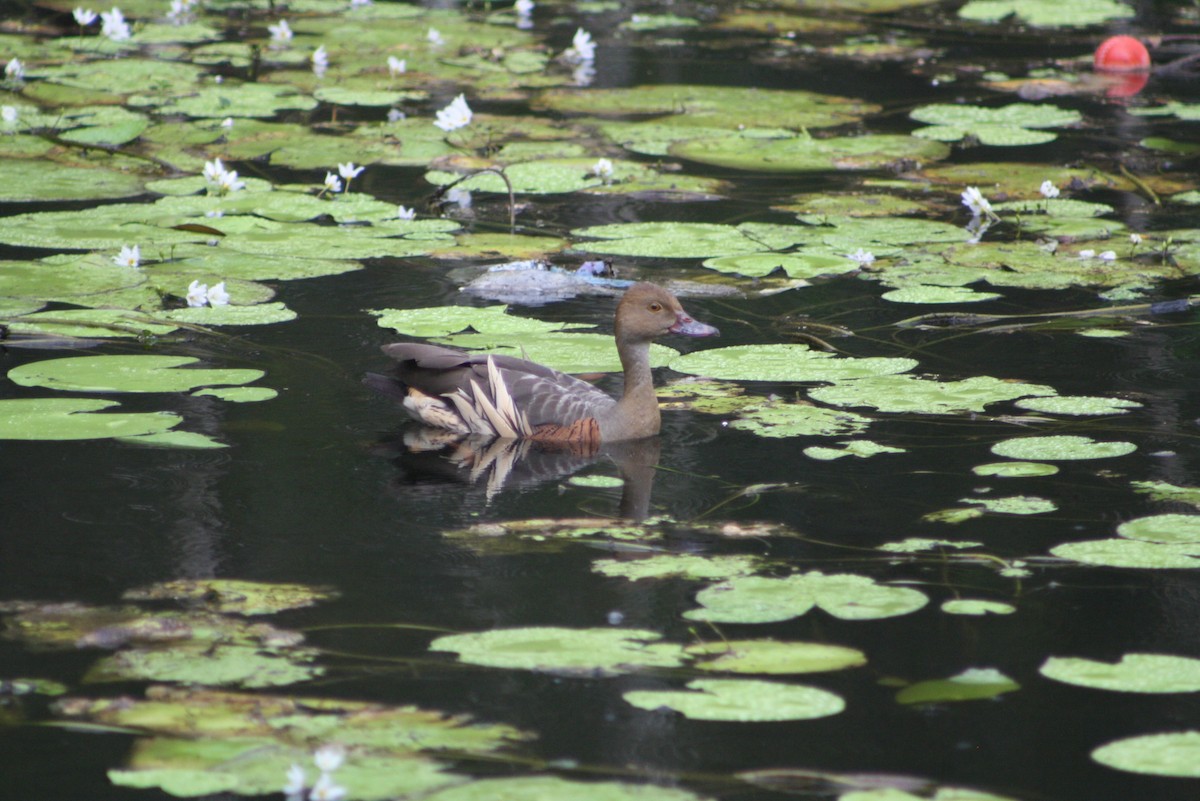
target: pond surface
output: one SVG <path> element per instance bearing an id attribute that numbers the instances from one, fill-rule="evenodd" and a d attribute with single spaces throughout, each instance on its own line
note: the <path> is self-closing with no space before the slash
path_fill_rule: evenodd
<path id="1" fill-rule="evenodd" d="M 506 5 L 429 8 L 382 3 L 352 10 L 312 0 L 287 12 L 297 38 L 271 50 L 265 4 L 206 3 L 175 27 L 157 4 L 123 6 L 135 36 L 115 43 L 75 25 L 68 4 L 38 4 L 0 40 L 26 63 L 3 97 L 26 119 L 5 138 L 0 302 L 9 331 L 0 402 L 90 398 L 120 403 L 105 410 L 187 439 L 62 434 L 63 409 L 0 406 L 1 513 L 0 768 L 14 799 L 280 795 L 295 763 L 315 782 L 312 751 L 332 744 L 346 755 L 330 775 L 352 798 L 1193 799 L 1200 787 L 1198 332 L 1189 300 L 1200 265 L 1195 209 L 1195 82 L 1163 74 L 1129 98 L 1126 84 L 1093 83 L 1090 52 L 1108 33 L 1185 34 L 1196 26 L 1191 4 L 1055 3 L 1078 13 L 1107 6 L 1109 18 L 983 20 L 984 3 L 838 3 L 779 2 L 737 14 L 730 4 L 538 3 L 524 29 Z M 522 350 L 582 374 L 612 372 L 572 331 L 610 334 L 616 291 L 541 302 L 499 301 L 460 291 L 490 265 L 533 258 L 571 269 L 588 259 L 611 258 L 618 278 L 670 282 L 692 316 L 720 327 L 721 340 L 663 341 L 661 437 L 590 457 L 470 447 L 416 453 L 400 408 L 361 385 L 364 374 L 388 369 L 380 345 L 415 337 Z M 82 362 L 49 369 L 52 358 L 184 356 L 198 361 L 147 371 L 252 370 L 195 384 L 271 388 L 275 397 L 104 386 L 139 360 L 85 382 Z M 180 100 L 215 86 L 239 87 L 253 73 L 311 103 L 240 112 L 241 94 L 208 112 Z M 129 61 L 200 67 L 184 90 L 118 74 L 99 87 L 67 68 Z M 434 190 L 491 165 L 518 184 L 513 232 L 506 193 L 476 183 L 470 205 L 430 206 Z M 200 171 L 217 156 L 250 185 L 226 194 L 207 188 Z M 189 285 L 228 280 L 233 306 L 185 306 Z M 477 117 L 444 135 L 432 119 L 461 91 Z M 345 193 L 322 191 L 322 176 L 344 161 L 367 165 Z M 128 337 L 97 316 L 67 330 L 64 311 L 121 308 Z M 475 339 L 423 309 L 470 307 Z M 841 120 L 790 104 L 800 92 L 828 96 Z M 256 608 L 238 606 L 260 584 L 297 586 Z M 976 185 L 996 211 L 973 216 L 959 195 Z M 672 84 L 676 108 L 639 93 L 605 92 Z M 97 173 L 136 184 L 107 192 L 83 187 Z M 1166 39 L 1155 60 L 1188 56 L 1187 38 Z M 244 325 L 222 316 L 239 307 L 279 316 Z M 80 171 L 49 187 L 26 166 Z M 327 41 L 332 68 L 314 77 L 309 54 Z M 760 88 L 762 102 L 688 87 Z M 136 243 L 144 263 L 120 267 L 111 257 Z M 838 138 L 885 137 L 864 154 Z M 582 27 L 599 43 L 592 60 L 576 38 Z M 407 72 L 388 75 L 387 56 L 408 58 Z M 829 165 L 796 165 L 827 146 Z M 1008 109 L 1004 121 L 962 108 Z"/>

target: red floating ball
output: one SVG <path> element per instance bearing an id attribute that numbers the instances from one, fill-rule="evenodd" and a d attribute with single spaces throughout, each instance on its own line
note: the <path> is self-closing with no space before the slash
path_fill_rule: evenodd
<path id="1" fill-rule="evenodd" d="M 1150 67 L 1150 56 L 1145 46 L 1136 38 L 1125 35 L 1117 35 L 1109 38 L 1100 44 L 1094 53 L 1094 66 L 1096 70 L 1110 72 L 1128 72 L 1147 71 Z"/>

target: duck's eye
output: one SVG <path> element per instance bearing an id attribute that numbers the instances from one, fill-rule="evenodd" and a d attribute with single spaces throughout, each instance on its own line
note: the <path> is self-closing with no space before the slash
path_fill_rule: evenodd
<path id="1" fill-rule="evenodd" d="M 658 302 L 653 302 L 649 305 L 649 309 L 653 312 L 660 312 L 663 308 L 662 304 Z"/>

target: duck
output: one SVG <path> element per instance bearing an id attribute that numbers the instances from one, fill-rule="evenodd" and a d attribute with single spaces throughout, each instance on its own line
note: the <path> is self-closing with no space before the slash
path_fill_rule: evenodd
<path id="1" fill-rule="evenodd" d="M 624 374 L 624 388 L 618 399 L 583 380 L 534 362 L 510 356 L 465 351 L 428 343 L 392 343 L 381 348 L 395 363 L 392 375 L 368 374 L 366 384 L 399 400 L 407 414 L 424 425 L 457 434 L 530 440 L 573 447 L 594 448 L 602 444 L 657 436 L 662 425 L 649 358 L 649 348 L 652 341 L 671 334 L 693 337 L 719 336 L 719 329 L 690 317 L 674 294 L 653 283 L 635 283 L 624 293 L 615 311 L 614 337 Z"/>

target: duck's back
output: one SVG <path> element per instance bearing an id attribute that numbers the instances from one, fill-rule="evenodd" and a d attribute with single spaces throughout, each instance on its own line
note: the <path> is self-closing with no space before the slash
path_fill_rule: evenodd
<path id="1" fill-rule="evenodd" d="M 465 352 L 441 346 L 421 343 L 397 343 L 383 347 L 384 352 L 396 362 L 394 380 L 401 393 L 408 395 L 407 388 L 415 389 L 424 395 L 443 399 L 487 397 L 494 404 L 505 395 L 533 430 L 550 426 L 570 426 L 578 422 L 606 416 L 616 404 L 615 400 L 585 381 L 533 362 L 508 356 Z M 499 392 L 496 382 L 504 386 Z"/>

